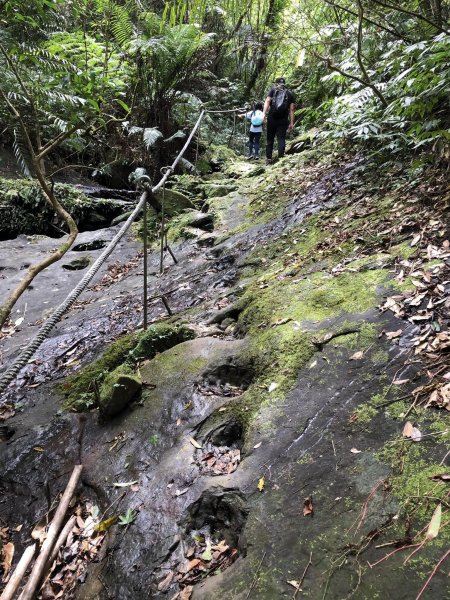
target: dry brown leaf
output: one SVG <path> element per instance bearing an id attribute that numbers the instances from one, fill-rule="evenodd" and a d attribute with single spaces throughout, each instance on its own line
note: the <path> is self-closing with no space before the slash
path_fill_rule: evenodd
<path id="1" fill-rule="evenodd" d="M 398 337 L 402 334 L 402 329 L 399 329 L 395 331 L 385 332 L 385 336 L 389 339 L 394 339 Z"/>
<path id="2" fill-rule="evenodd" d="M 31 534 L 31 537 L 36 540 L 39 540 L 40 544 L 42 544 L 46 537 L 46 522 L 42 520 L 34 527 L 34 528 Z"/>
<path id="3" fill-rule="evenodd" d="M 450 482 L 450 474 L 438 474 L 433 476 L 429 478 L 435 481 Z"/>
<path id="4" fill-rule="evenodd" d="M 314 510 L 312 501 L 312 497 L 309 497 L 304 500 L 303 513 L 304 516 L 311 515 L 314 513 Z"/>
<path id="5" fill-rule="evenodd" d="M 4 544 L 2 550 L 2 561 L 3 577 L 3 581 L 5 582 L 10 571 L 14 554 L 14 544 L 11 542 L 7 542 L 9 543 Z"/>
<path id="6" fill-rule="evenodd" d="M 158 591 L 164 592 L 165 591 L 169 588 L 172 581 L 174 577 L 174 575 L 173 571 L 170 571 L 166 576 L 158 585 Z"/>
<path id="7" fill-rule="evenodd" d="M 298 590 L 300 585 L 298 581 L 294 580 L 291 580 L 286 582 L 293 587 Z"/>
<path id="8" fill-rule="evenodd" d="M 403 437 L 410 438 L 413 432 L 414 428 L 411 422 L 408 421 L 404 426 L 403 431 L 402 433 Z"/>
<path id="9" fill-rule="evenodd" d="M 355 353 L 348 359 L 351 360 L 361 360 L 364 356 L 364 351 L 359 351 Z"/>

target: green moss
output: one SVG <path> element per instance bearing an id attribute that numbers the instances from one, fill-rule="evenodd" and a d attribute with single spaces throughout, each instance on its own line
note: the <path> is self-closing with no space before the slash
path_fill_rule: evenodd
<path id="1" fill-rule="evenodd" d="M 131 366 L 125 364 L 118 367 L 106 376 L 100 390 L 99 399 L 99 405 L 102 416 L 106 418 L 110 418 L 121 412 L 132 400 L 141 388 L 141 382 L 140 377 L 135 374 Z"/>
<path id="2" fill-rule="evenodd" d="M 175 326 L 163 323 L 153 325 L 140 335 L 138 343 L 130 352 L 131 359 L 136 361 L 146 359 L 152 359 L 156 354 L 164 351 L 180 343 L 196 337 L 192 330 L 183 325 L 177 325 Z"/>
<path id="3" fill-rule="evenodd" d="M 66 378 L 61 386 L 61 390 L 66 396 L 65 407 L 71 410 L 85 410 L 92 407 L 95 403 L 95 396 L 93 386 L 95 381 L 100 385 L 106 375 L 128 359 L 130 350 L 135 347 L 139 338 L 139 334 L 134 333 L 123 336 L 111 344 L 109 348 L 103 353 L 101 357 L 81 370 Z"/>
<path id="4" fill-rule="evenodd" d="M 65 226 L 64 222 L 57 216 L 47 200 L 40 186 L 35 180 L 27 179 L 6 179 L 0 177 L 0 233 L 7 237 L 12 237 L 18 234 L 55 234 L 55 227 L 60 229 Z M 112 218 L 117 212 L 117 205 L 110 201 L 91 200 L 71 185 L 56 183 L 53 189 L 56 198 L 71 215 L 77 224 L 86 219 L 88 214 L 93 215 L 100 206 L 102 215 L 108 215 Z"/>
<path id="5" fill-rule="evenodd" d="M 414 255 L 417 251 L 417 248 L 411 246 L 409 241 L 404 242 L 391 247 L 389 251 L 391 255 L 395 257 L 399 257 L 403 259 L 407 259 Z"/>
<path id="6" fill-rule="evenodd" d="M 363 403 L 358 406 L 355 412 L 357 419 L 356 424 L 366 424 L 370 423 L 373 418 L 378 414 L 378 410 L 366 403 Z"/>
<path id="7" fill-rule="evenodd" d="M 113 342 L 101 357 L 78 372 L 68 377 L 61 386 L 61 390 L 66 395 L 65 407 L 70 410 L 80 411 L 88 409 L 96 404 L 94 384 L 100 387 L 108 374 L 121 365 L 127 363 L 133 370 L 133 362 L 140 360 L 153 358 L 156 354 L 195 336 L 192 331 L 183 325 L 158 324 L 152 326 L 145 332 L 128 334 Z"/>
<path id="8" fill-rule="evenodd" d="M 377 295 L 377 288 L 385 282 L 388 275 L 383 269 L 361 273 L 344 273 L 336 277 L 323 276 L 319 273 L 298 281 L 274 281 L 265 289 L 259 289 L 261 284 L 253 284 L 245 294 L 251 298 L 248 308 L 242 312 L 240 321 L 246 327 L 266 327 L 286 318 L 301 322 L 308 321 L 318 322 L 343 313 L 361 313 L 376 305 Z"/>

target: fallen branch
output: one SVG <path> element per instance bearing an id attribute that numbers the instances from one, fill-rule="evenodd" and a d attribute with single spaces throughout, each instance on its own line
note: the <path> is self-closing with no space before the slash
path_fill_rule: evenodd
<path id="1" fill-rule="evenodd" d="M 18 600 L 33 600 L 38 586 L 42 579 L 45 569 L 53 548 L 71 499 L 74 493 L 82 472 L 83 466 L 77 464 L 74 468 L 71 476 L 49 528 L 46 538 L 42 545 L 41 552 L 37 558 L 27 583 Z"/>
<path id="2" fill-rule="evenodd" d="M 26 548 L 21 558 L 0 597 L 0 600 L 12 600 L 35 554 L 36 549 L 36 545 L 32 544 Z"/>
<path id="3" fill-rule="evenodd" d="M 68 521 L 61 532 L 54 546 L 50 556 L 46 564 L 43 572 L 42 581 L 47 575 L 50 571 L 53 564 L 56 559 L 60 549 L 66 541 L 76 522 L 76 517 L 72 516 Z"/>
<path id="4" fill-rule="evenodd" d="M 442 563 L 447 557 L 450 553 L 450 548 L 441 558 L 436 565 L 422 588 L 416 598 L 416 600 L 420 600 L 425 590 L 436 573 L 439 567 Z"/>
<path id="5" fill-rule="evenodd" d="M 312 564 L 312 552 L 310 552 L 309 560 L 305 568 L 300 581 L 294 593 L 293 598 L 292 600 L 295 600 L 299 591 L 300 591 L 302 586 L 305 579 L 306 574 L 309 568 Z"/>
<path id="6" fill-rule="evenodd" d="M 254 577 L 246 598 L 246 600 L 248 600 L 255 585 L 258 578 L 261 567 L 267 553 L 267 551 L 265 551 L 259 563 Z"/>

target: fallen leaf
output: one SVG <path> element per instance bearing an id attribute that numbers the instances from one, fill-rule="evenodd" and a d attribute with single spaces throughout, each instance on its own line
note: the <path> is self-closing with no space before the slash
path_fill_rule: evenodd
<path id="1" fill-rule="evenodd" d="M 434 481 L 441 481 L 446 482 L 450 481 L 450 474 L 437 474 L 439 475 L 434 475 L 431 477 L 429 478 L 432 479 Z"/>
<path id="2" fill-rule="evenodd" d="M 314 360 L 309 367 L 310 369 L 315 367 L 317 364 L 317 360 Z"/>
<path id="3" fill-rule="evenodd" d="M 428 527 L 425 539 L 429 541 L 437 537 L 440 527 L 441 523 L 442 507 L 439 503 L 434 512 L 431 520 Z"/>
<path id="4" fill-rule="evenodd" d="M 200 558 L 203 560 L 208 562 L 212 560 L 211 544 L 209 540 L 207 542 L 207 546 L 205 550 L 201 555 Z"/>
<path id="5" fill-rule="evenodd" d="M 188 586 L 184 588 L 179 592 L 177 599 L 178 600 L 190 600 L 193 590 L 193 586 Z"/>
<path id="6" fill-rule="evenodd" d="M 20 326 L 24 320 L 24 316 L 20 317 L 16 320 L 14 321 L 14 325 L 16 326 Z"/>
<path id="7" fill-rule="evenodd" d="M 40 447 L 34 447 L 33 450 L 37 452 L 43 452 L 45 451 L 44 448 Z"/>
<path id="8" fill-rule="evenodd" d="M 314 510 L 312 502 L 312 497 L 309 497 L 304 500 L 303 513 L 303 515 L 306 516 L 314 513 Z"/>
<path id="9" fill-rule="evenodd" d="M 350 451 L 351 453 L 356 454 L 363 452 L 362 451 L 355 448 L 352 448 Z"/>
<path id="10" fill-rule="evenodd" d="M 254 445 L 254 447 L 252 448 L 257 449 L 262 445 L 262 442 L 257 443 L 259 444 Z"/>
<path id="11" fill-rule="evenodd" d="M 166 576 L 158 585 L 158 591 L 164 592 L 165 591 L 169 588 L 174 576 L 174 575 L 173 571 L 170 571 Z"/>
<path id="12" fill-rule="evenodd" d="M 364 351 L 358 351 L 351 356 L 349 360 L 361 360 L 364 356 Z"/>
<path id="13" fill-rule="evenodd" d="M 113 483 L 113 486 L 119 488 L 132 486 L 138 483 L 138 480 L 134 480 L 136 481 L 122 482 L 117 482 Z"/>
<path id="14" fill-rule="evenodd" d="M 193 438 L 191 437 L 188 438 L 190 442 L 195 448 L 200 449 L 202 448 L 202 445 Z"/>
<path id="15" fill-rule="evenodd" d="M 258 482 L 258 483 L 257 487 L 260 492 L 262 492 L 264 488 L 265 484 L 265 478 L 263 477 L 261 477 Z"/>
<path id="16" fill-rule="evenodd" d="M 417 234 L 413 239 L 410 245 L 412 247 L 414 247 L 419 242 L 421 238 L 421 234 Z"/>
<path id="17" fill-rule="evenodd" d="M 392 382 L 394 386 L 395 385 L 402 385 L 407 383 L 411 380 L 407 379 L 402 379 L 400 380 L 395 380 Z"/>
<path id="18" fill-rule="evenodd" d="M 175 494 L 177 497 L 185 494 L 189 489 L 187 486 L 186 488 L 185 488 L 181 490 L 177 489 L 175 492 Z"/>
<path id="19" fill-rule="evenodd" d="M 385 336 L 389 339 L 394 339 L 401 336 L 402 332 L 402 329 L 399 329 L 395 331 L 385 332 Z"/>
<path id="20" fill-rule="evenodd" d="M 293 587 L 298 590 L 300 585 L 298 581 L 292 580 L 286 582 Z"/>
<path id="21" fill-rule="evenodd" d="M 403 437 L 410 438 L 413 432 L 414 428 L 411 422 L 407 421 L 405 425 L 402 433 Z"/>
<path id="22" fill-rule="evenodd" d="M 31 533 L 32 540 L 33 539 L 37 540 L 42 544 L 46 537 L 46 522 L 42 519 L 34 528 Z"/>
<path id="23" fill-rule="evenodd" d="M 415 427 L 414 427 L 412 432 L 411 435 L 411 439 L 416 442 L 417 442 L 421 441 L 422 437 L 422 435 L 419 429 Z"/>
<path id="24" fill-rule="evenodd" d="M 279 385 L 278 383 L 274 382 L 273 382 L 269 385 L 268 392 L 270 393 L 276 389 Z"/>
<path id="25" fill-rule="evenodd" d="M 94 529 L 96 532 L 103 533 L 105 532 L 118 521 L 118 516 L 116 515 L 102 521 L 96 525 Z"/>
<path id="26" fill-rule="evenodd" d="M 14 545 L 11 541 L 3 545 L 2 554 L 3 582 L 5 580 L 10 570 L 14 554 Z"/>

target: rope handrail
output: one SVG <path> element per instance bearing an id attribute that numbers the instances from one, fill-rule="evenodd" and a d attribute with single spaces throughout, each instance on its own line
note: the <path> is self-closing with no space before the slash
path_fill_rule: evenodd
<path id="1" fill-rule="evenodd" d="M 128 230 L 137 217 L 144 206 L 149 192 L 145 190 L 142 194 L 137 205 L 127 220 L 89 270 L 75 287 L 41 327 L 35 337 L 21 352 L 10 367 L 0 376 L 0 392 L 2 394 L 48 336 L 50 332 L 89 284 L 100 268 L 111 254 L 120 240 Z M 167 169 L 160 181 L 150 190 L 152 194 L 161 188 L 175 169 L 192 140 L 206 112 L 203 108 L 190 134 L 183 147 L 171 165 Z M 1 401 L 1 407 L 7 401 Z"/>

